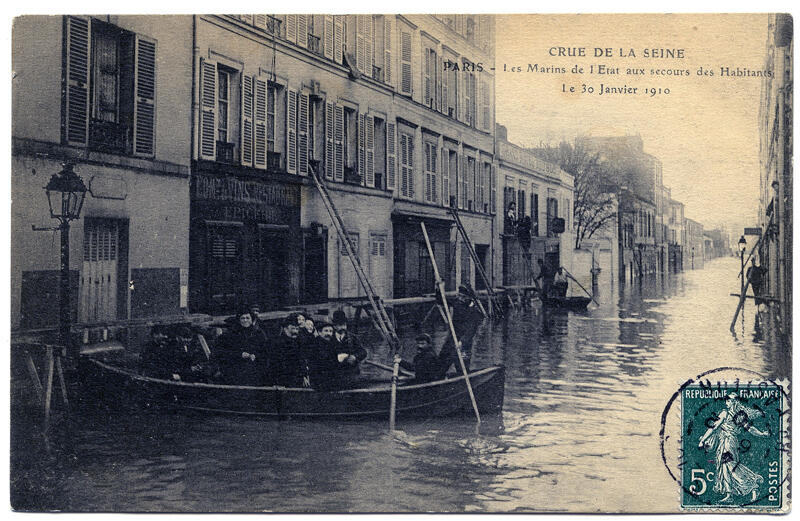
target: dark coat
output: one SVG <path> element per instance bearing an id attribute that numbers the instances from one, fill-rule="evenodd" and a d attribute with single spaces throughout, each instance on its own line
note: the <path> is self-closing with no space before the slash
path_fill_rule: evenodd
<path id="1" fill-rule="evenodd" d="M 356 359 L 355 363 L 351 364 L 345 361 L 339 363 L 339 373 L 343 379 L 353 378 L 359 375 L 360 371 L 359 366 L 360 362 L 367 358 L 368 354 L 366 350 L 362 347 L 360 342 L 357 337 L 347 331 L 341 341 L 336 338 L 336 334 L 332 337 L 332 341 L 336 354 L 345 353 L 349 355 L 353 355 Z"/>
<path id="2" fill-rule="evenodd" d="M 452 316 L 454 329 L 458 338 L 462 345 L 462 354 L 464 358 L 465 365 L 469 371 L 469 359 L 471 358 L 472 346 L 473 341 L 479 327 L 482 323 L 485 317 L 476 304 L 465 300 L 459 300 L 453 306 Z M 445 365 L 445 372 L 452 363 L 460 370 L 460 366 L 451 333 L 448 336 L 439 354 L 440 362 Z"/>
<path id="3" fill-rule="evenodd" d="M 173 375 L 178 374 L 183 381 L 196 381 L 205 380 L 211 377 L 209 373 L 211 365 L 205 355 L 196 338 L 187 343 L 183 343 L 178 339 L 172 338 L 157 342 L 153 340 L 147 344 L 140 355 L 142 373 L 151 377 L 166 379 L 173 379 Z"/>
<path id="4" fill-rule="evenodd" d="M 307 345 L 307 353 L 311 386 L 316 389 L 327 390 L 331 390 L 339 387 L 340 383 L 339 372 L 340 365 L 337 358 L 336 344 L 331 340 L 327 341 L 320 337 L 314 337 L 313 341 L 309 341 Z"/>
<path id="5" fill-rule="evenodd" d="M 266 337 L 261 329 L 252 327 L 244 328 L 237 324 L 218 338 L 213 354 L 214 358 L 218 365 L 224 382 L 231 385 L 268 385 L 270 368 Z M 243 357 L 244 352 L 255 356 L 255 360 Z"/>
<path id="6" fill-rule="evenodd" d="M 440 359 L 432 348 L 429 348 L 418 352 L 411 363 L 404 360 L 400 363 L 401 367 L 408 370 L 414 371 L 415 375 L 413 383 L 421 383 L 439 380 L 443 379 L 450 364 Z"/>
<path id="7" fill-rule="evenodd" d="M 282 333 L 272 342 L 270 349 L 270 358 L 272 370 L 273 384 L 288 387 L 303 387 L 303 383 L 304 377 L 309 377 L 308 349 L 304 347 L 299 338 L 290 338 Z"/>

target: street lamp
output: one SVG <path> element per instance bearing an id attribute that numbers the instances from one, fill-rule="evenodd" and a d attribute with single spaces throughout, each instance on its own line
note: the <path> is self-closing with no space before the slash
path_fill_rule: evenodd
<path id="1" fill-rule="evenodd" d="M 738 247 L 740 252 L 741 268 L 740 274 L 741 278 L 741 297 L 743 298 L 745 293 L 744 270 L 744 254 L 747 246 L 747 242 L 743 234 L 738 241 Z"/>
<path id="2" fill-rule="evenodd" d="M 59 227 L 61 239 L 60 259 L 61 263 L 59 293 L 59 335 L 65 354 L 70 357 L 79 355 L 71 351 L 70 332 L 69 238 L 70 221 L 79 218 L 87 190 L 83 181 L 73 170 L 74 165 L 70 163 L 65 163 L 62 170 L 51 177 L 45 189 L 48 200 L 51 218 L 59 220 Z"/>

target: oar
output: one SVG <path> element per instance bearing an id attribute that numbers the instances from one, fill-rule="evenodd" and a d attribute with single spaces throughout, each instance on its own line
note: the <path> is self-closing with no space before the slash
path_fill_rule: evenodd
<path id="1" fill-rule="evenodd" d="M 450 313 L 445 294 L 445 288 L 444 283 L 439 274 L 433 251 L 424 222 L 421 222 L 421 227 L 428 251 L 430 260 L 433 268 L 435 277 L 439 290 L 439 294 L 442 301 L 442 305 L 453 340 L 454 344 L 454 348 L 457 354 L 473 409 L 476 417 L 477 423 L 480 424 L 481 420 L 475 397 L 473 391 L 460 348 L 460 343 L 458 340 Z"/>
<path id="2" fill-rule="evenodd" d="M 569 278 L 576 282 L 580 288 L 584 290 L 593 302 L 599 306 L 600 305 L 595 299 L 593 295 L 589 293 L 586 289 L 578 280 L 574 278 L 569 271 L 562 267 L 562 268 Z"/>
<path id="3" fill-rule="evenodd" d="M 367 359 L 362 362 L 390 372 L 394 372 L 394 368 L 391 366 Z M 406 370 L 398 366 L 399 371 L 402 375 L 407 376 L 414 377 L 415 375 L 414 373 Z"/>

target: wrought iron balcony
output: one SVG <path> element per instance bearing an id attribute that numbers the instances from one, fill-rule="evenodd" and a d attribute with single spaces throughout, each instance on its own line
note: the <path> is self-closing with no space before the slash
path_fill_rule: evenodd
<path id="1" fill-rule="evenodd" d="M 281 170 L 281 153 L 277 152 L 273 152 L 269 151 L 271 152 L 267 152 L 267 169 L 271 171 Z"/>
<path id="2" fill-rule="evenodd" d="M 90 126 L 90 148 L 103 152 L 123 154 L 128 153 L 130 149 L 131 137 L 131 127 L 114 122 L 92 119 Z"/>
<path id="3" fill-rule="evenodd" d="M 235 144 L 222 141 L 216 141 L 217 153 L 216 157 L 218 162 L 233 164 L 235 161 L 235 153 L 234 155 L 235 148 Z"/>
<path id="4" fill-rule="evenodd" d="M 321 44 L 321 40 L 320 37 L 309 33 L 307 40 L 307 46 L 308 50 L 320 56 L 323 56 L 323 52 Z"/>

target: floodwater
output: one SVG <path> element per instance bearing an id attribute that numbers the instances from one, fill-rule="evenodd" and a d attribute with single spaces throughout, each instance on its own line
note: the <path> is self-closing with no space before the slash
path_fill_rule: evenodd
<path id="1" fill-rule="evenodd" d="M 12 425 L 12 503 L 16 509 L 84 511 L 185 511 L 377 512 L 676 511 L 679 493 L 661 461 L 659 437 L 661 414 L 668 400 L 683 381 L 721 365 L 744 367 L 774 379 L 789 376 L 791 355 L 769 335 L 753 332 L 754 308 L 749 303 L 733 337 L 728 329 L 736 302 L 738 259 L 728 258 L 707 262 L 705 269 L 672 276 L 669 282 L 657 277 L 618 290 L 600 287 L 600 308 L 592 305 L 586 313 L 545 313 L 539 308 L 511 312 L 507 319 L 483 330 L 475 343 L 473 367 L 502 363 L 507 369 L 503 416 L 485 419 L 478 433 L 471 418 L 398 421 L 399 433 L 388 434 L 386 422 L 265 421 L 256 419 L 179 413 L 95 414 L 86 411 L 53 437 L 51 455 L 44 454 L 31 431 L 28 416 L 15 415 Z M 414 330 L 403 333 L 411 356 Z"/>

